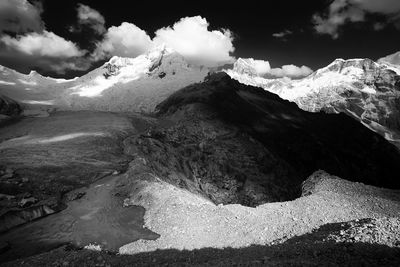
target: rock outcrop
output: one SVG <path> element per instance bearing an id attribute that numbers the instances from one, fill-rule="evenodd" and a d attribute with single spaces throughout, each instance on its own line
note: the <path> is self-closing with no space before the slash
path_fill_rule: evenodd
<path id="1" fill-rule="evenodd" d="M 0 123 L 5 122 L 14 117 L 17 117 L 22 111 L 22 109 L 20 105 L 15 101 L 5 96 L 1 95 L 0 96 Z"/>
<path id="2" fill-rule="evenodd" d="M 22 110 L 19 104 L 15 101 L 5 96 L 1 95 L 0 96 L 0 115 L 4 115 L 12 117 L 12 116 L 16 116 L 20 114 Z"/>

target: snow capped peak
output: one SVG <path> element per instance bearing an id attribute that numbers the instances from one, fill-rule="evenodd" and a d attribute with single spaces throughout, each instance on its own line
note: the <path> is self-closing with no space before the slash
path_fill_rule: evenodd
<path id="1" fill-rule="evenodd" d="M 353 77 L 357 79 L 366 79 L 374 74 L 382 71 L 388 67 L 377 63 L 367 58 L 343 59 L 340 58 L 335 60 L 327 66 L 319 69 L 308 77 L 309 78 L 314 80 L 319 79 L 324 76 L 327 77 L 331 76 L 332 79 L 336 79 L 339 77 L 340 80 L 345 79 L 346 81 L 348 77 Z"/>
<path id="2" fill-rule="evenodd" d="M 31 70 L 29 74 L 27 75 L 30 76 L 34 76 L 41 75 L 34 70 Z"/>
<path id="3" fill-rule="evenodd" d="M 144 54 L 138 56 L 134 58 L 115 56 L 114 56 L 107 62 L 102 66 L 106 66 L 110 64 L 117 67 L 122 67 L 131 66 L 139 63 L 145 61 L 150 61 L 155 62 L 159 61 L 162 57 L 169 55 L 173 53 L 176 53 L 173 49 L 168 47 L 165 45 L 161 45 L 156 47 Z"/>
<path id="4" fill-rule="evenodd" d="M 156 47 L 144 54 L 140 55 L 135 58 L 130 58 L 114 56 L 101 67 L 80 78 L 80 80 L 87 80 L 71 88 L 73 90 L 73 94 L 77 94 L 80 96 L 93 97 L 100 96 L 103 91 L 117 84 L 125 84 L 129 82 L 143 78 L 152 78 L 156 79 L 163 78 L 167 75 L 174 75 L 177 73 L 185 71 L 191 68 L 183 57 L 172 49 L 164 45 Z"/>

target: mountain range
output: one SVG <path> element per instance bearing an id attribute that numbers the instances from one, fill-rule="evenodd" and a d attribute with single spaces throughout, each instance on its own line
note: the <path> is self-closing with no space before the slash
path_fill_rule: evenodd
<path id="1" fill-rule="evenodd" d="M 21 104 L 27 115 L 47 113 L 51 109 L 66 110 L 91 110 L 112 111 L 151 112 L 155 106 L 173 92 L 190 84 L 202 81 L 209 71 L 201 66 L 192 66 L 179 54 L 164 46 L 160 46 L 146 54 L 133 58 L 113 57 L 100 67 L 80 77 L 68 80 L 45 77 L 33 71 L 29 74 L 25 75 L 4 67 L 0 68 L 0 94 L 10 97 Z"/>
<path id="2" fill-rule="evenodd" d="M 239 58 L 234 64 L 211 68 L 188 63 L 184 57 L 166 46 L 161 46 L 135 58 L 113 57 L 101 66 L 80 77 L 68 80 L 45 77 L 36 72 L 23 74 L 5 67 L 0 67 L 0 263 L 48 251 L 66 243 L 81 247 L 94 247 L 126 254 L 152 251 L 165 248 L 178 249 L 242 247 L 257 244 L 262 246 L 309 233 L 322 226 L 330 227 L 332 223 L 382 216 L 387 218 L 399 215 L 400 131 L 400 68 L 396 63 L 396 54 L 375 62 L 369 59 L 339 59 L 303 78 L 280 78 L 259 74 L 255 60 Z M 389 237 L 396 236 L 396 230 L 391 229 Z"/>
<path id="3" fill-rule="evenodd" d="M 209 73 L 222 70 L 217 68 L 213 69 L 189 64 L 183 57 L 168 47 L 160 46 L 145 54 L 134 58 L 113 57 L 100 67 L 83 76 L 68 80 L 45 77 L 34 71 L 26 75 L 4 67 L 0 67 L 0 94 L 8 98 L 2 98 L 3 115 L 10 115 L 10 101 L 17 101 L 22 108 L 16 109 L 14 113 L 23 110 L 25 115 L 42 115 L 54 109 L 73 110 L 127 111 L 150 113 L 161 102 L 174 92 L 188 85 L 202 81 Z M 257 73 L 254 60 L 239 58 L 231 68 L 224 69 L 231 77 L 242 83 L 259 87 L 276 94 L 282 98 L 296 103 L 301 109 L 312 112 L 344 113 L 357 120 L 367 127 L 383 136 L 392 143 L 400 145 L 400 68 L 397 64 L 399 55 L 395 53 L 376 62 L 369 59 L 337 59 L 327 66 L 317 70 L 307 77 L 299 79 L 263 77 Z"/>
<path id="4" fill-rule="evenodd" d="M 239 59 L 235 64 L 233 69 L 227 70 L 228 75 L 242 83 L 259 87 L 278 95 L 282 98 L 296 103 L 301 109 L 312 112 L 344 113 L 357 120 L 367 127 L 383 136 L 388 140 L 396 145 L 400 145 L 400 66 L 388 63 L 383 59 L 378 62 L 367 59 L 337 59 L 327 66 L 316 71 L 303 79 L 291 79 L 285 78 L 275 79 L 260 77 L 247 59 Z"/>

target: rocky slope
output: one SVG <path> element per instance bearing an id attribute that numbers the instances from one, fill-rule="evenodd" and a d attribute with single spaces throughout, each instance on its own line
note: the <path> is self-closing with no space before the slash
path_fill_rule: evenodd
<path id="1" fill-rule="evenodd" d="M 352 59 L 348 60 L 338 59 L 326 67 L 318 70 L 309 76 L 300 80 L 280 79 L 266 79 L 257 75 L 253 72 L 243 71 L 243 66 L 236 66 L 227 72 L 230 76 L 245 84 L 262 87 L 266 90 L 277 94 L 282 98 L 295 102 L 299 107 L 305 110 L 315 112 L 322 110 L 331 113 L 344 113 L 354 118 L 394 143 L 398 144 L 400 137 L 400 69 L 394 65 L 382 62 L 378 63 L 368 59 Z"/>
<path id="2" fill-rule="evenodd" d="M 293 103 L 283 100 L 277 96 L 259 88 L 243 85 L 223 73 L 208 76 L 204 83 L 189 86 L 175 93 L 157 107 L 159 118 L 165 121 L 161 126 L 155 127 L 143 135 L 131 137 L 125 140 L 125 152 L 133 156 L 140 155 L 145 159 L 151 171 L 169 183 L 201 195 L 215 203 L 240 203 L 244 205 L 253 206 L 263 203 L 293 199 L 299 195 L 301 182 L 317 169 L 323 169 L 347 179 L 387 187 L 400 188 L 400 181 L 393 175 L 399 171 L 400 154 L 395 147 L 379 136 L 350 118 L 342 114 L 309 113 L 301 110 Z"/>
<path id="3" fill-rule="evenodd" d="M 3 128 L 0 137 L 0 162 L 4 165 L 0 178 L 2 218 L 10 218 L 8 212 L 12 207 L 17 212 L 27 212 L 29 208 L 33 208 L 67 203 L 69 207 L 60 212 L 0 234 L 0 262 L 34 254 L 67 243 L 82 247 L 109 249 L 123 254 L 152 253 L 131 258 L 95 252 L 58 250 L 23 261 L 28 264 L 45 266 L 54 263 L 63 265 L 106 264 L 106 260 L 113 264 L 125 265 L 138 259 L 152 258 L 151 263 L 155 266 L 162 255 L 176 255 L 169 262 L 189 260 L 193 257 L 200 264 L 230 265 L 234 263 L 265 264 L 269 257 L 279 264 L 285 264 L 274 257 L 276 251 L 284 251 L 290 259 L 306 263 L 314 252 L 325 256 L 313 260 L 322 263 L 330 262 L 326 251 L 332 251 L 337 263 L 350 261 L 340 256 L 347 244 L 340 244 L 357 236 L 357 254 L 347 253 L 355 260 L 365 258 L 379 264 L 399 262 L 397 236 L 400 199 L 398 190 L 380 188 L 372 186 L 400 188 L 396 174 L 400 172 L 400 152 L 385 139 L 344 114 L 311 113 L 302 110 L 296 105 L 260 88 L 241 84 L 224 73 L 209 75 L 204 82 L 191 85 L 175 92 L 157 106 L 156 113 L 150 116 L 104 112 L 57 112 L 45 118 L 28 118 Z M 349 225 L 355 229 L 363 227 L 356 220 L 372 217 L 372 224 L 384 228 L 375 236 L 375 231 L 367 229 L 365 234 L 371 241 L 367 255 L 358 241 L 368 238 L 338 224 L 350 220 Z M 221 260 L 205 260 L 203 252 L 212 250 L 212 255 L 223 255 Z M 243 255 L 242 259 L 228 256 L 222 249 L 231 246 L 231 254 Z M 180 252 L 181 249 L 203 249 L 196 252 Z M 97 255 L 95 260 L 81 258 L 89 255 Z M 199 256 L 188 256 L 180 253 L 192 253 Z M 290 252 L 300 243 L 296 251 L 296 255 Z M 23 265 L 22 260 L 10 264 Z M 138 205 L 146 209 L 142 223 L 143 210 Z M 331 174 L 315 170 L 324 169 Z"/>
<path id="4" fill-rule="evenodd" d="M 270 266 L 397 266 L 400 260 L 399 211 L 399 192 L 349 182 L 319 171 L 304 182 L 311 191 L 305 191 L 303 197 L 290 202 L 266 204 L 255 208 L 248 208 L 237 205 L 216 206 L 182 191 L 160 182 L 145 185 L 136 191 L 139 196 L 131 198 L 128 203 L 146 206 L 146 224 L 159 231 L 162 237 L 153 241 L 139 241 L 120 248 L 121 255 L 97 251 L 74 249 L 69 246 L 29 258 L 7 263 L 3 266 L 52 266 L 56 265 L 73 266 L 131 266 L 135 265 L 146 266 Z M 131 181 L 138 187 L 138 181 L 131 177 Z"/>
<path id="5" fill-rule="evenodd" d="M 319 170 L 311 176 L 303 183 L 303 196 L 293 201 L 277 203 L 270 203 L 251 208 L 238 205 L 220 205 L 216 206 L 204 199 L 196 197 L 183 190 L 177 189 L 161 181 L 147 182 L 136 180 L 130 199 L 125 202 L 126 205 L 140 205 L 146 207 L 145 226 L 162 236 L 156 240 L 140 240 L 136 242 L 122 247 L 120 253 L 131 254 L 168 248 L 193 250 L 205 247 L 220 248 L 228 247 L 235 248 L 247 247 L 251 245 L 264 245 L 274 243 L 282 243 L 291 238 L 309 233 L 313 230 L 330 223 L 335 223 L 366 218 L 386 218 L 395 217 L 393 228 L 387 227 L 390 236 L 397 236 L 392 242 L 385 238 L 374 237 L 366 232 L 373 239 L 368 242 L 394 247 L 398 247 L 397 223 L 399 216 L 400 199 L 399 191 L 383 189 L 343 180 Z M 356 236 L 348 231 L 339 236 L 335 233 L 326 239 L 341 242 L 341 237 Z M 363 240 L 361 233 L 357 241 Z M 352 242 L 348 239 L 344 242 Z"/>

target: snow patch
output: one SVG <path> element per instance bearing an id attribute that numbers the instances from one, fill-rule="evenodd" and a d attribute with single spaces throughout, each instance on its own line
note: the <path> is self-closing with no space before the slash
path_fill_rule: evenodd
<path id="1" fill-rule="evenodd" d="M 370 94 L 376 94 L 376 90 L 370 87 L 365 87 L 360 91 L 362 92 Z"/>
<path id="2" fill-rule="evenodd" d="M 33 81 L 29 81 L 21 79 L 18 79 L 19 82 L 26 85 L 31 85 L 32 86 L 37 85 L 37 82 Z"/>
<path id="3" fill-rule="evenodd" d="M 105 133 L 99 132 L 77 132 L 79 133 L 74 133 L 61 135 L 50 137 L 36 137 L 29 135 L 11 139 L 4 142 L 0 144 L 0 149 L 4 149 L 17 146 L 26 145 L 30 145 L 47 144 L 65 141 L 81 137 L 96 136 L 105 136 Z"/>
<path id="4" fill-rule="evenodd" d="M 1 80 L 0 79 L 0 84 L 9 85 L 16 85 L 16 83 L 14 82 L 9 82 Z"/>
<path id="5" fill-rule="evenodd" d="M 36 105 L 54 105 L 54 100 L 45 100 L 41 101 L 33 100 L 21 100 L 20 102 L 22 103 Z M 27 88 L 25 89 L 29 89 L 29 90 L 31 89 Z"/>

